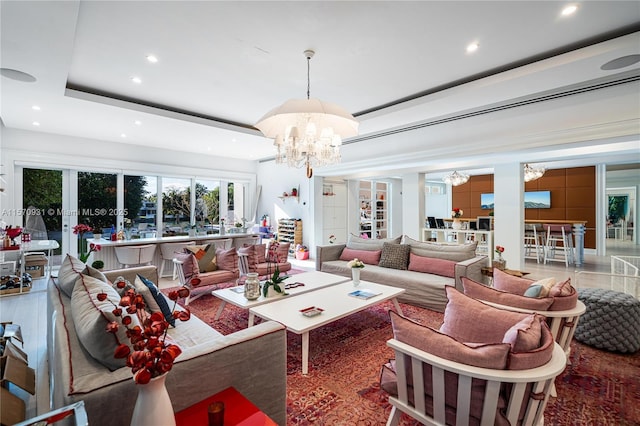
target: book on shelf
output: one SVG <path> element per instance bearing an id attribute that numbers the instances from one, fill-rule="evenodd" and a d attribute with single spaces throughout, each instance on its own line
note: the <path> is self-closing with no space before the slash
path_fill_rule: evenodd
<path id="1" fill-rule="evenodd" d="M 383 293 L 379 292 L 375 292 L 371 290 L 367 289 L 359 289 L 348 293 L 348 295 L 354 297 L 366 300 L 367 299 L 374 297 Z"/>

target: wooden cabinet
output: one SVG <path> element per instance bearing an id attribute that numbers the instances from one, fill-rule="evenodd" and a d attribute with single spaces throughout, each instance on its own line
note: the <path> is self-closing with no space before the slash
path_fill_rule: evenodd
<path id="1" fill-rule="evenodd" d="M 277 238 L 279 242 L 287 242 L 291 243 L 290 248 L 290 253 L 295 252 L 295 248 L 297 244 L 302 244 L 302 220 L 298 219 L 280 219 L 278 223 L 278 238 Z"/>

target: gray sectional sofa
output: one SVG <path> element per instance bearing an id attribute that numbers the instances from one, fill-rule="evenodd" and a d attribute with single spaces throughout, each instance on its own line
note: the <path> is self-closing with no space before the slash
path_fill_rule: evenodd
<path id="1" fill-rule="evenodd" d="M 183 350 L 165 380 L 175 413 L 231 386 L 243 394 L 278 424 L 286 424 L 286 334 L 283 326 L 275 322 L 267 322 L 227 335 L 221 334 L 193 315 L 188 321 L 176 323 L 175 328 L 169 328 L 169 335 Z M 48 286 L 47 309 L 48 313 L 47 348 L 48 352 L 51 408 L 58 408 L 80 400 L 84 401 L 90 425 L 122 425 L 130 423 L 136 399 L 137 391 L 129 366 L 120 367 L 112 371 L 86 351 L 87 340 L 78 337 L 73 310 L 78 308 L 77 300 L 67 294 L 79 279 L 89 280 L 88 276 L 96 276 L 96 270 L 85 269 L 84 264 L 68 256 L 60 270 L 59 277 Z M 113 282 L 119 275 L 133 283 L 139 274 L 156 283 L 158 276 L 155 265 L 105 272 L 106 278 Z M 95 331 L 94 337 L 102 337 L 101 332 Z M 104 331 L 104 339 L 112 337 Z"/>
<path id="2" fill-rule="evenodd" d="M 361 260 L 365 259 L 365 267 L 361 271 L 359 279 L 406 289 L 405 293 L 399 298 L 400 301 L 434 310 L 443 313 L 447 302 L 445 286 L 452 286 L 463 291 L 461 277 L 465 276 L 479 282 L 483 282 L 481 269 L 488 265 L 488 257 L 475 255 L 477 243 L 453 244 L 422 242 L 406 237 L 402 238 L 373 240 L 350 235 L 349 240 L 346 244 L 333 244 L 316 247 L 316 270 L 351 277 L 351 270 L 347 262 L 355 257 Z"/>

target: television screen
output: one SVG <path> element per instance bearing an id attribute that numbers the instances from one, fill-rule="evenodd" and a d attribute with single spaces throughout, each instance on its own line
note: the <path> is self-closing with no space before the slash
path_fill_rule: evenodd
<path id="1" fill-rule="evenodd" d="M 551 202 L 550 191 L 531 191 L 529 192 L 525 192 L 524 201 L 524 208 L 551 208 Z M 494 209 L 494 193 L 487 193 L 485 194 L 481 194 L 481 209 Z"/>

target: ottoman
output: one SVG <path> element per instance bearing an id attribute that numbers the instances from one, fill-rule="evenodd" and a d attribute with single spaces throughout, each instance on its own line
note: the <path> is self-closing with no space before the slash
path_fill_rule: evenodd
<path id="1" fill-rule="evenodd" d="M 578 297 L 586 306 L 586 311 L 579 320 L 574 336 L 576 340 L 594 347 L 622 353 L 634 353 L 640 349 L 640 301 L 628 294 L 611 290 L 591 288 L 578 288 Z"/>

